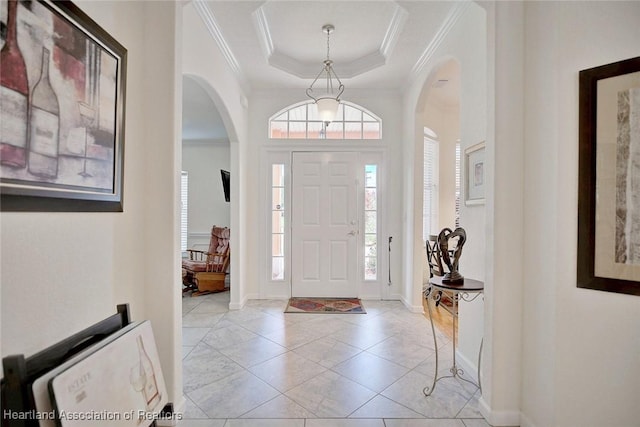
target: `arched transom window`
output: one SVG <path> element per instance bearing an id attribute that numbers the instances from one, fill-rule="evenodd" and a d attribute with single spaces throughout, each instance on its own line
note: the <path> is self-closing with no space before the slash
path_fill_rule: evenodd
<path id="1" fill-rule="evenodd" d="M 316 104 L 310 100 L 290 106 L 271 117 L 269 121 L 269 138 L 274 139 L 381 139 L 381 120 L 371 112 L 355 104 L 343 101 L 339 105 L 336 119 L 326 127 L 319 117 Z"/>

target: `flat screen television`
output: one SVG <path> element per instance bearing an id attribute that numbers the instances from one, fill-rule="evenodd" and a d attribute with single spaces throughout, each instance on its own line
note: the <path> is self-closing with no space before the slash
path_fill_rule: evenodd
<path id="1" fill-rule="evenodd" d="M 220 170 L 225 199 L 226 202 L 230 202 L 230 171 Z"/>

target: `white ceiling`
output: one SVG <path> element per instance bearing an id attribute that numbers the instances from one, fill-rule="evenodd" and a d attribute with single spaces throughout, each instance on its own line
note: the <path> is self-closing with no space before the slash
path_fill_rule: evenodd
<path id="1" fill-rule="evenodd" d="M 321 69 L 326 53 L 326 35 L 322 30 L 323 24 L 334 24 L 335 30 L 330 37 L 330 56 L 334 63 L 334 69 L 346 87 L 343 98 L 348 99 L 349 88 L 377 88 L 401 90 L 421 66 L 429 50 L 442 34 L 443 28 L 460 7 L 460 3 L 453 1 L 392 1 L 388 0 L 368 1 L 351 0 L 333 1 L 242 1 L 192 0 L 200 13 L 210 16 L 209 29 L 217 35 L 217 41 L 228 53 L 228 59 L 250 90 L 272 88 L 306 88 Z M 200 135 L 196 139 L 219 138 L 219 131 L 211 126 L 220 116 L 208 109 L 214 103 L 202 99 L 203 91 L 198 92 L 198 83 L 184 84 L 183 134 Z M 438 74 L 438 79 L 449 81 L 441 89 L 448 92 L 442 102 L 451 103 L 446 97 L 457 96 L 455 89 L 459 75 L 452 66 L 453 76 Z"/>

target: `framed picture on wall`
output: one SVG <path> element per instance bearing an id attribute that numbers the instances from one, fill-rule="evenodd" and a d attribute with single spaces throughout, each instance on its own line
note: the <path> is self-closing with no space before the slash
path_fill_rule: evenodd
<path id="1" fill-rule="evenodd" d="M 613 292 L 640 295 L 640 57 L 579 71 L 579 181 L 578 204 L 577 280 L 577 287 Z"/>
<path id="2" fill-rule="evenodd" d="M 480 205 L 485 203 L 485 142 L 483 141 L 466 149 L 464 154 L 464 166 L 465 174 L 464 181 L 465 205 Z"/>
<path id="3" fill-rule="evenodd" d="M 0 180 L 1 210 L 6 211 L 122 211 L 124 130 L 124 101 L 127 50 L 71 2 L 0 0 L 0 19 L 7 29 L 0 53 Z"/>

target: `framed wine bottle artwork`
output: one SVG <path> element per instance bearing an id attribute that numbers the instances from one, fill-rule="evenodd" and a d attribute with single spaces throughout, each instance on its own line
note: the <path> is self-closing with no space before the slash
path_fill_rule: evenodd
<path id="1" fill-rule="evenodd" d="M 123 206 L 124 117 L 127 50 L 72 2 L 43 0 L 35 1 L 0 0 L 0 117 L 0 207 L 2 211 L 91 211 L 122 212 Z"/>

